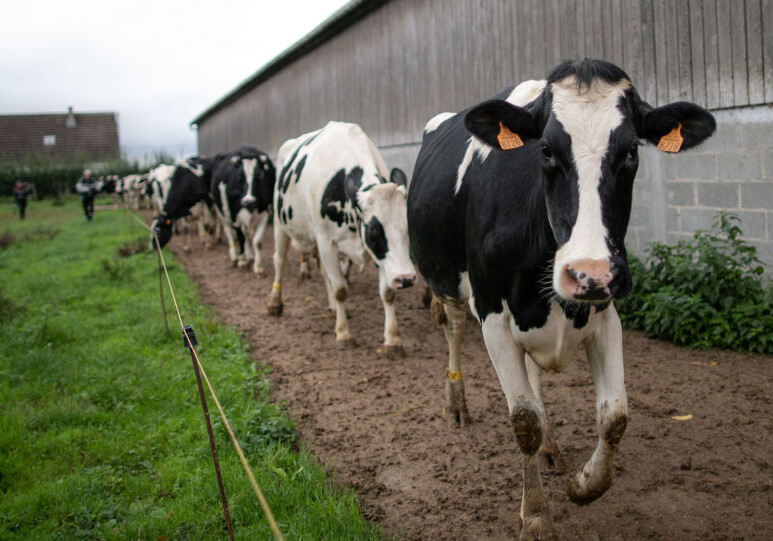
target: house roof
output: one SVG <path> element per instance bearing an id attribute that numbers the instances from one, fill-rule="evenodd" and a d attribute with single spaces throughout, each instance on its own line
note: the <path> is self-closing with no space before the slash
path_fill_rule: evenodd
<path id="1" fill-rule="evenodd" d="M 286 50 L 260 69 L 241 84 L 191 121 L 191 125 L 197 125 L 228 105 L 236 101 L 242 96 L 286 67 L 331 39 L 390 0 L 352 0 Z"/>
<path id="2" fill-rule="evenodd" d="M 90 161 L 103 161 L 120 156 L 116 113 L 73 113 L 70 109 L 70 113 L 54 114 L 26 114 L 0 115 L 0 160 L 17 160 L 29 156 L 43 156 L 56 160 L 79 159 Z"/>

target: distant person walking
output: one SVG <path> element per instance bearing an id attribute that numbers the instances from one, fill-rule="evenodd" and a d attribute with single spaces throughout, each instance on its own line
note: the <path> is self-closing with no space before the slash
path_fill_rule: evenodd
<path id="1" fill-rule="evenodd" d="M 91 171 L 88 169 L 84 169 L 82 177 L 76 182 L 76 191 L 79 193 L 87 221 L 91 221 L 93 216 L 94 206 L 94 199 L 97 192 L 97 184 L 95 180 L 91 178 Z"/>
<path id="2" fill-rule="evenodd" d="M 21 220 L 25 219 L 25 214 L 27 203 L 27 198 L 32 191 L 31 185 L 17 180 L 15 183 L 13 193 L 15 204 L 17 205 L 19 213 L 19 217 Z"/>

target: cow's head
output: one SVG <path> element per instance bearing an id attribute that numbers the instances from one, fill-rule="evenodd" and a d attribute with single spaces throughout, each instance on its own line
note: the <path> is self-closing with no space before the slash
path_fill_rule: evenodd
<path id="1" fill-rule="evenodd" d="M 396 168 L 392 170 L 389 181 L 361 186 L 362 169 L 356 167 L 346 177 L 346 196 L 353 204 L 359 219 L 359 234 L 364 246 L 378 267 L 380 283 L 385 284 L 392 289 L 400 289 L 412 286 L 416 279 L 416 271 L 410 258 L 407 223 L 406 190 L 407 177 L 404 172 Z"/>
<path id="2" fill-rule="evenodd" d="M 152 250 L 155 250 L 157 246 L 156 239 L 158 240 L 158 247 L 164 247 L 169 242 L 172 236 L 172 230 L 173 220 L 167 216 L 162 214 L 156 216 L 151 224 L 151 234 L 150 245 Z"/>
<path id="3" fill-rule="evenodd" d="M 233 181 L 228 186 L 229 198 L 238 194 L 240 205 L 247 210 L 264 209 L 271 203 L 273 196 L 273 188 L 275 180 L 275 170 L 270 160 L 264 153 L 251 153 L 245 156 L 235 155 L 229 158 L 234 169 Z"/>
<path id="4" fill-rule="evenodd" d="M 607 62 L 587 59 L 578 63 L 565 62 L 552 71 L 541 94 L 533 101 L 520 108 L 500 99 L 483 102 L 469 111 L 464 120 L 468 130 L 491 146 L 505 152 L 524 153 L 541 164 L 547 219 L 557 247 L 553 263 L 552 289 L 564 300 L 582 302 L 602 302 L 622 297 L 630 291 L 631 283 L 624 240 L 630 215 L 633 182 L 638 166 L 638 146 L 642 141 L 658 145 L 662 138 L 678 130 L 683 141 L 674 151 L 686 150 L 702 142 L 715 131 L 715 119 L 704 109 L 689 102 L 678 102 L 654 108 L 641 99 L 623 70 Z"/>

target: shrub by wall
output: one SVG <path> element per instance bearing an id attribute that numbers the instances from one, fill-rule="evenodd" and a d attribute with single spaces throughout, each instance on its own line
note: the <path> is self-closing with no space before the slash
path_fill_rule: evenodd
<path id="1" fill-rule="evenodd" d="M 697 231 L 691 240 L 672 245 L 653 243 L 644 259 L 630 258 L 633 286 L 633 292 L 616 306 L 625 327 L 645 331 L 648 335 L 690 347 L 719 348 L 762 353 L 773 353 L 773 286 L 765 283 L 763 265 L 757 256 L 756 248 L 745 243 L 742 238 L 741 219 L 733 213 L 719 212 L 710 231 Z"/>

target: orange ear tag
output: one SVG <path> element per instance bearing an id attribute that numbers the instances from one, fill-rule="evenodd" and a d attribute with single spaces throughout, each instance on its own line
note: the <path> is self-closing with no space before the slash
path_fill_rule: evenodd
<path id="1" fill-rule="evenodd" d="M 504 150 L 509 150 L 523 146 L 524 144 L 519 135 L 511 131 L 500 121 L 500 130 L 497 136 L 497 140 L 501 149 Z"/>
<path id="2" fill-rule="evenodd" d="M 656 148 L 661 151 L 672 153 L 679 152 L 683 142 L 683 138 L 681 135 L 681 124 L 677 124 L 677 126 L 670 132 L 661 138 Z"/>

